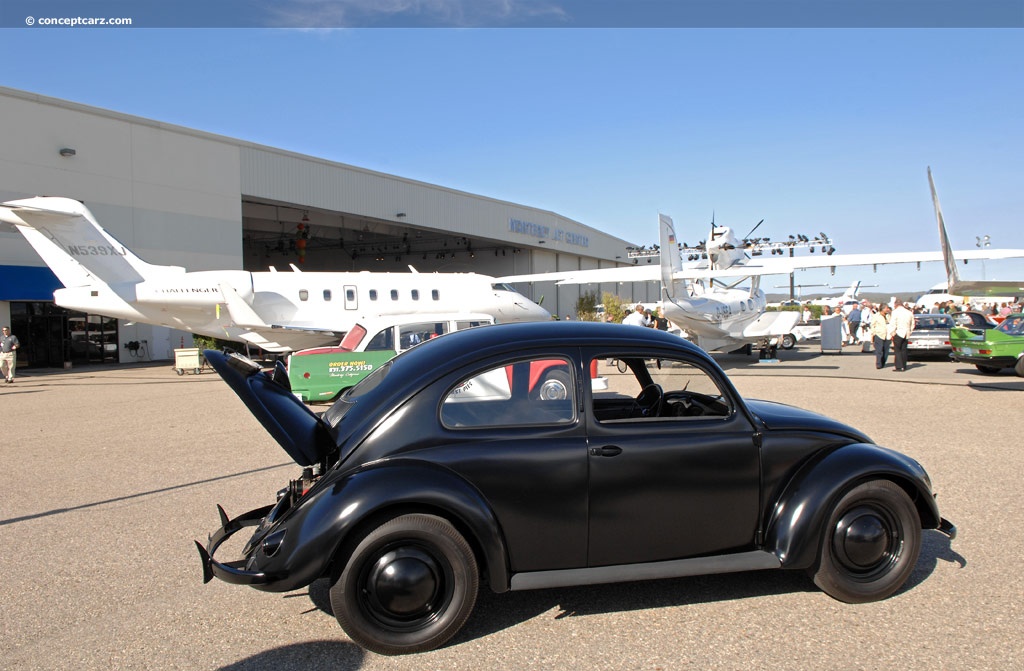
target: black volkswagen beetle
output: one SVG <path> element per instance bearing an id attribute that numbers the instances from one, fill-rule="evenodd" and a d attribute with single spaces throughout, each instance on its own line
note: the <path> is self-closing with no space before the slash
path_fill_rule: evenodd
<path id="1" fill-rule="evenodd" d="M 289 392 L 283 368 L 270 375 L 240 355 L 206 351 L 207 359 L 304 471 L 277 495 L 277 502 L 231 519 L 220 508 L 221 525 L 205 546 L 197 542 L 206 581 L 215 578 L 268 591 L 295 590 L 326 576 L 334 615 L 354 642 L 385 655 L 436 649 L 454 635 L 471 614 L 481 582 L 495 592 L 765 569 L 805 569 L 823 591 L 844 602 L 884 599 L 902 586 L 918 561 L 923 527 L 955 536 L 955 528 L 939 515 L 928 475 L 914 459 L 875 444 L 862 432 L 820 415 L 774 402 L 743 400 L 711 357 L 673 334 L 621 325 L 558 322 L 486 326 L 442 336 L 395 357 L 317 417 Z M 256 528 L 238 561 L 221 561 L 213 557 L 226 539 L 247 526 Z"/>

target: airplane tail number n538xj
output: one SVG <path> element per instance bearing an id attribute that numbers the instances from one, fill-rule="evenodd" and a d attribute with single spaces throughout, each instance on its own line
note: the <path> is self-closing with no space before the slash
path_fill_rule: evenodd
<path id="1" fill-rule="evenodd" d="M 54 293 L 55 304 L 69 309 L 188 331 L 201 335 L 244 341 L 273 353 L 336 344 L 358 319 L 373 316 L 425 313 L 485 313 L 499 322 L 550 320 L 550 313 L 503 283 L 483 274 L 463 273 L 280 272 L 252 272 L 240 270 L 187 271 L 184 267 L 156 265 L 143 261 L 100 226 L 86 206 L 69 198 L 37 197 L 0 204 L 0 220 L 15 226 L 65 286 Z"/>

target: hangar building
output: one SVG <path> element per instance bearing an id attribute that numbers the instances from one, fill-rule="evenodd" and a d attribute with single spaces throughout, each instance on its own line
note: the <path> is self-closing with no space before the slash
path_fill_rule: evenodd
<path id="1" fill-rule="evenodd" d="M 184 266 L 189 270 L 296 268 L 306 271 L 407 271 L 410 264 L 420 272 L 473 272 L 496 276 L 624 266 L 629 243 L 552 212 L 129 115 L 0 87 L 0 116 L 8 133 L 0 159 L 0 202 L 39 195 L 64 196 L 84 201 L 104 228 L 149 263 Z M 18 366 L 58 367 L 76 363 L 126 362 L 171 359 L 175 348 L 192 346 L 189 332 L 71 312 L 53 305 L 52 292 L 62 285 L 14 228 L 0 224 L 0 322 L 10 324 L 23 343 Z M 581 288 L 540 282 L 515 287 L 560 317 L 573 314 Z M 583 288 L 614 292 L 626 300 L 657 301 L 658 289 L 653 282 Z"/>

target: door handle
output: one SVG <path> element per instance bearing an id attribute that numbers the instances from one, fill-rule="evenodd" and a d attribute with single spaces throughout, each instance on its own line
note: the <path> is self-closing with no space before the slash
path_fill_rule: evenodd
<path id="1" fill-rule="evenodd" d="M 592 456 L 611 457 L 621 454 L 622 450 L 619 446 L 609 445 L 611 446 L 595 447 L 590 449 L 590 453 Z"/>

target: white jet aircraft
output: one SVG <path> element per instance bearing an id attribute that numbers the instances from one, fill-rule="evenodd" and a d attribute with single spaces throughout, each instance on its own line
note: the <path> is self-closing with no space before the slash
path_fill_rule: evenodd
<path id="1" fill-rule="evenodd" d="M 507 282 L 534 281 L 554 281 L 558 284 L 583 284 L 616 282 L 661 281 L 662 304 L 667 318 L 707 351 L 729 351 L 749 345 L 760 347 L 762 352 L 774 350 L 783 335 L 790 333 L 800 316 L 797 311 L 766 312 L 765 294 L 759 287 L 760 276 L 786 274 L 802 269 L 862 265 L 876 267 L 883 264 L 935 262 L 943 261 L 943 252 L 902 252 L 863 254 L 840 254 L 826 253 L 814 256 L 769 255 L 747 256 L 747 249 L 754 251 L 754 243 L 737 238 L 729 227 L 714 227 L 705 247 L 707 258 L 684 267 L 671 217 L 659 215 L 661 235 L 661 266 L 637 266 L 498 278 Z M 1016 258 L 1024 257 L 1023 249 L 986 249 L 951 252 L 957 260 Z M 786 243 L 770 243 L 769 248 L 785 247 Z M 749 279 L 751 286 L 740 288 L 739 284 Z"/>
<path id="2" fill-rule="evenodd" d="M 246 342 L 273 353 L 337 344 L 359 318 L 426 313 L 468 312 L 490 314 L 498 322 L 549 320 L 551 313 L 492 277 L 471 273 L 302 272 L 292 265 L 294 272 L 251 272 L 239 270 L 189 271 L 182 267 L 154 265 L 143 261 L 101 227 L 83 203 L 68 198 L 39 197 L 0 203 L 0 221 L 14 225 L 66 287 L 53 292 L 56 304 L 69 309 L 182 330 L 213 337 Z"/>

